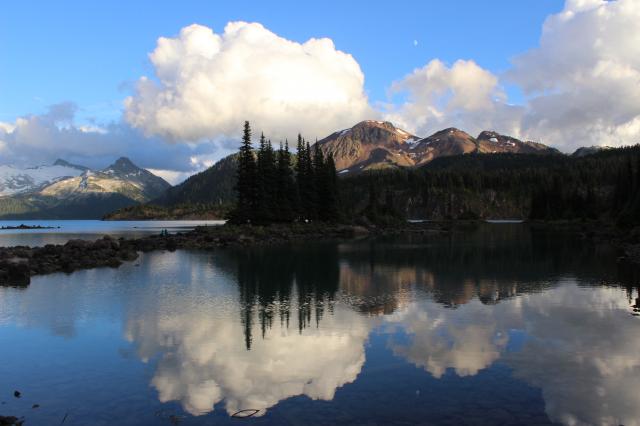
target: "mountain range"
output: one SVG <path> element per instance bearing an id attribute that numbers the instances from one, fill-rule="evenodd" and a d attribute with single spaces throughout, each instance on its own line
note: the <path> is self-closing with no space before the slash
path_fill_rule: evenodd
<path id="1" fill-rule="evenodd" d="M 558 150 L 539 143 L 524 141 L 492 131 L 483 131 L 475 138 L 463 131 L 453 128 L 448 128 L 423 138 L 401 129 L 386 121 L 367 120 L 359 123 L 350 128 L 337 131 L 317 142 L 324 155 L 333 155 L 338 173 L 341 177 L 356 175 L 364 171 L 395 168 L 412 168 L 425 166 L 438 158 L 474 153 L 486 154 L 493 153 L 530 154 L 563 156 Z M 227 206 L 233 199 L 237 160 L 237 154 L 231 154 L 218 162 L 208 169 L 192 176 L 182 183 L 171 188 L 153 202 L 153 204 L 165 207 L 201 204 L 209 206 Z M 143 209 L 128 209 L 124 216 L 117 215 L 114 217 L 125 217 L 135 212 L 135 218 L 157 213 Z"/>
<path id="2" fill-rule="evenodd" d="M 0 218 L 11 219 L 47 218 L 52 219 L 91 219 L 100 218 L 105 214 L 116 209 L 139 203 L 147 202 L 162 195 L 171 185 L 161 178 L 144 169 L 138 167 L 127 158 L 122 157 L 104 169 L 94 170 L 58 159 L 51 165 L 45 165 L 29 168 L 19 168 L 11 166 L 0 166 Z"/>
<path id="3" fill-rule="evenodd" d="M 366 120 L 350 128 L 336 132 L 317 142 L 325 156 L 332 154 L 339 174 L 351 174 L 367 170 L 394 167 L 413 167 L 423 165 L 439 157 L 472 153 L 512 153 L 548 155 L 561 153 L 557 150 L 537 142 L 523 141 L 491 131 L 483 131 L 475 138 L 463 131 L 455 128 L 449 128 L 439 131 L 428 137 L 421 138 L 401 129 L 386 121 Z"/>
<path id="4" fill-rule="evenodd" d="M 50 165 L 24 169 L 0 165 L 0 218 L 99 218 L 112 211 L 126 207 L 126 213 L 115 216 L 121 219 L 134 212 L 144 218 L 157 212 L 132 207 L 149 202 L 161 208 L 171 207 L 176 218 L 183 216 L 185 211 L 196 217 L 204 212 L 223 211 L 233 200 L 237 161 L 235 153 L 222 159 L 208 169 L 194 175 L 175 187 L 144 169 L 139 168 L 126 158 L 121 158 L 105 169 L 96 170 L 59 160 Z M 446 128 L 426 137 L 417 136 L 386 121 L 366 120 L 346 129 L 335 132 L 317 142 L 324 155 L 332 154 L 340 177 L 356 175 L 364 171 L 423 167 L 436 160 L 468 154 L 526 154 L 538 156 L 567 157 L 556 149 L 537 142 L 525 141 L 493 131 L 483 131 L 475 137 L 457 128 Z M 577 150 L 571 157 L 581 157 L 597 153 L 607 147 L 586 147 Z M 180 206 L 176 214 L 174 206 Z"/>

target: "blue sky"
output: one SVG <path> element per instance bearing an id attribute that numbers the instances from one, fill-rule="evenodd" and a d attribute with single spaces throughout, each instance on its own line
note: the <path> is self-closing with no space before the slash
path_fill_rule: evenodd
<path id="1" fill-rule="evenodd" d="M 311 141 L 366 119 L 384 119 L 423 138 L 445 127 L 458 127 L 476 136 L 481 130 L 493 130 L 522 139 L 538 141 L 568 152 L 585 145 L 626 145 L 640 143 L 640 0 L 566 0 L 332 1 L 305 3 L 290 1 L 119 1 L 99 2 L 22 0 L 5 2 L 0 17 L 0 164 L 46 163 L 60 157 L 93 167 L 105 165 L 122 155 L 175 181 L 206 167 L 234 150 L 244 119 L 276 141 L 302 133 Z"/>
<path id="2" fill-rule="evenodd" d="M 5 2 L 0 20 L 0 120 L 12 121 L 19 116 L 44 112 L 48 105 L 70 100 L 78 104 L 80 119 L 95 117 L 100 121 L 117 119 L 121 112 L 123 99 L 140 76 L 154 74 L 146 55 L 154 49 L 158 36 L 175 36 L 182 27 L 195 23 L 207 25 L 219 33 L 229 21 L 241 20 L 260 23 L 282 37 L 302 43 L 311 37 L 330 37 L 339 50 L 352 54 L 360 65 L 366 77 L 365 88 L 372 101 L 385 100 L 388 85 L 436 57 L 450 63 L 458 59 L 471 59 L 492 72 L 499 73 L 508 68 L 511 57 L 537 44 L 544 18 L 563 9 L 561 0 L 437 1 L 399 1 L 387 2 L 351 1 L 296 2 L 292 1 L 182 1 L 178 2 L 132 1 L 89 2 L 83 1 L 27 1 Z M 508 87 L 512 100 L 519 100 L 518 90 Z"/>

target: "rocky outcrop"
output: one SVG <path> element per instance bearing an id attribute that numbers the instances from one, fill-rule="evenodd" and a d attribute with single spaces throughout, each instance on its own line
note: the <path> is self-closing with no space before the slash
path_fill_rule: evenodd
<path id="1" fill-rule="evenodd" d="M 528 141 L 522 141 L 516 138 L 498 133 L 493 131 L 482 131 L 476 139 L 479 153 L 506 153 L 529 154 L 559 154 L 559 151 L 540 143 Z"/>
<path id="2" fill-rule="evenodd" d="M 84 269 L 107 266 L 114 267 L 121 265 L 123 261 L 134 260 L 139 256 L 132 245 L 107 236 L 94 242 L 83 240 L 71 240 L 63 245 L 49 245 L 33 248 L 22 246 L 7 248 L 0 248 L 0 284 L 21 285 L 29 284 L 31 276 L 56 272 L 69 272 L 79 269 Z"/>

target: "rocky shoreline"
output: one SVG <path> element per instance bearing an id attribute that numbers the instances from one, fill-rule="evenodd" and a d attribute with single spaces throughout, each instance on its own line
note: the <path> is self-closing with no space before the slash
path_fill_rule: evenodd
<path id="1" fill-rule="evenodd" d="M 198 227 L 188 232 L 172 234 L 164 233 L 136 239 L 114 238 L 107 236 L 94 241 L 74 239 L 62 245 L 49 244 L 42 247 L 17 246 L 13 247 L 0 247 L 0 285 L 25 286 L 29 284 L 32 276 L 61 272 L 69 273 L 76 270 L 103 267 L 119 267 L 123 262 L 137 259 L 140 252 L 159 250 L 193 249 L 208 250 L 230 246 L 244 246 L 260 244 L 275 244 L 298 240 L 339 239 L 350 238 L 369 234 L 369 230 L 364 227 L 320 224 L 314 225 L 296 225 L 260 227 L 223 225 Z"/>
<path id="2" fill-rule="evenodd" d="M 198 227 L 191 231 L 173 234 L 165 233 L 135 239 L 115 238 L 109 236 L 93 241 L 74 239 L 62 245 L 46 245 L 42 247 L 17 246 L 13 247 L 0 247 L 0 285 L 25 286 L 29 284 L 32 276 L 61 272 L 69 273 L 76 270 L 103 267 L 119 267 L 123 262 L 136 260 L 141 252 L 160 250 L 172 251 L 180 249 L 210 250 L 232 246 L 250 246 L 264 244 L 274 244 L 307 240 L 312 241 L 338 239 L 349 239 L 371 235 L 412 234 L 440 234 L 479 223 L 477 221 L 457 221 L 453 222 L 435 222 L 409 223 L 400 227 L 382 228 L 347 225 L 305 224 L 258 226 L 241 226 L 227 225 Z M 548 228 L 581 236 L 591 243 L 609 243 L 620 249 L 620 261 L 640 264 L 640 228 L 624 232 L 594 223 L 579 223 L 571 222 L 555 223 L 533 222 L 530 226 Z"/>

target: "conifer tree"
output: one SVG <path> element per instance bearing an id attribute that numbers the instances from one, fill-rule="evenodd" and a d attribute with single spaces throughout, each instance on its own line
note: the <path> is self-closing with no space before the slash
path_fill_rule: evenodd
<path id="1" fill-rule="evenodd" d="M 299 201 L 297 205 L 298 209 L 297 212 L 297 216 L 302 219 L 304 216 L 303 200 L 305 196 L 305 189 L 303 186 L 305 171 L 305 167 L 304 163 L 305 157 L 305 145 L 303 140 L 301 134 L 298 134 L 296 151 L 297 155 L 297 159 L 295 168 L 296 176 L 297 197 Z"/>
<path id="2" fill-rule="evenodd" d="M 311 220 L 315 219 L 316 208 L 313 170 L 313 166 L 309 144 L 305 142 L 301 135 L 298 135 L 298 146 L 296 172 L 296 176 L 299 198 L 299 215 L 302 220 Z"/>
<path id="3" fill-rule="evenodd" d="M 325 197 L 322 202 L 323 204 L 323 220 L 330 222 L 336 222 L 339 220 L 338 197 L 339 192 L 337 174 L 334 159 L 332 154 L 329 154 L 325 162 L 324 172 L 325 174 L 325 184 L 326 192 Z"/>
<path id="4" fill-rule="evenodd" d="M 277 221 L 277 210 L 278 208 L 276 199 L 278 190 L 277 186 L 276 169 L 276 157 L 270 140 L 267 140 L 264 135 L 261 135 L 259 151 L 257 157 L 257 203 L 255 215 L 256 221 L 261 224 L 268 224 Z"/>
<path id="5" fill-rule="evenodd" d="M 256 189 L 256 204 L 254 214 L 256 222 L 263 224 L 268 221 L 267 198 L 266 194 L 267 182 L 266 172 L 267 168 L 266 139 L 263 133 L 261 133 L 257 157 Z"/>
<path id="6" fill-rule="evenodd" d="M 317 209 L 318 205 L 317 188 L 315 174 L 314 162 L 310 145 L 306 140 L 304 154 L 305 154 L 304 161 L 304 180 L 303 184 L 305 188 L 305 197 L 303 201 L 305 217 L 310 220 L 315 220 L 317 217 Z"/>
<path id="7" fill-rule="evenodd" d="M 277 202 L 277 194 L 278 190 L 277 185 L 277 171 L 276 156 L 271 141 L 267 139 L 264 156 L 264 175 L 263 179 L 264 185 L 264 198 L 266 214 L 265 218 L 268 223 L 278 221 L 277 214 L 278 205 Z"/>
<path id="8" fill-rule="evenodd" d="M 615 211 L 620 211 L 625 208 L 633 191 L 633 167 L 630 159 L 628 159 L 626 166 L 619 167 L 614 194 L 613 205 Z"/>
<path id="9" fill-rule="evenodd" d="M 317 215 L 320 220 L 327 222 L 335 222 L 337 219 L 337 183 L 335 165 L 332 155 L 325 159 L 322 151 L 317 142 L 314 144 L 313 171 L 315 196 Z"/>
<path id="10" fill-rule="evenodd" d="M 252 222 L 254 212 L 256 205 L 256 166 L 251 139 L 251 130 L 249 122 L 245 120 L 242 141 L 239 151 L 236 188 L 237 198 L 237 204 L 235 209 L 231 214 L 229 219 L 233 223 L 243 224 Z"/>
<path id="11" fill-rule="evenodd" d="M 277 155 L 277 177 L 276 185 L 277 191 L 276 195 L 277 215 L 277 220 L 281 222 L 292 222 L 295 217 L 297 209 L 296 201 L 297 199 L 297 190 L 291 166 L 291 157 L 288 146 L 288 142 L 286 140 L 284 146 L 281 143 Z"/>
<path id="12" fill-rule="evenodd" d="M 316 142 L 313 146 L 312 173 L 314 195 L 315 207 L 315 214 L 323 220 L 322 216 L 324 216 L 322 211 L 324 206 L 322 204 L 327 195 L 326 192 L 328 191 L 325 166 L 323 153 Z"/>

